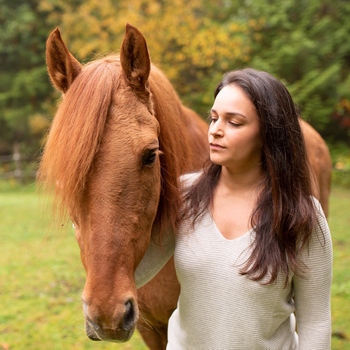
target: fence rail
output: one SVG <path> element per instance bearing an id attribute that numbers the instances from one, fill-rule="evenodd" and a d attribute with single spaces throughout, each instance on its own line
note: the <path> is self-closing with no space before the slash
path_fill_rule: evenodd
<path id="1" fill-rule="evenodd" d="M 37 165 L 34 159 L 22 156 L 14 147 L 15 151 L 13 154 L 3 155 L 0 156 L 0 179 L 6 180 L 10 179 L 14 179 L 20 182 L 27 180 L 36 178 Z"/>

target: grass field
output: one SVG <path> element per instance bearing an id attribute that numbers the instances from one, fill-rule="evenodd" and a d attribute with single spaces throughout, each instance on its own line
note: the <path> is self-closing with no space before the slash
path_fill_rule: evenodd
<path id="1" fill-rule="evenodd" d="M 1 242 L 0 265 L 0 350 L 48 350 L 128 349 L 137 350 L 146 349 L 137 333 L 133 337 L 131 341 L 125 344 L 112 344 L 101 342 L 93 342 L 87 339 L 84 331 L 80 297 L 85 278 L 73 232 L 70 226 L 56 231 L 50 224 L 49 209 L 45 209 L 47 203 L 35 193 L 34 186 L 30 186 L 24 189 L 9 190 L 0 192 L 0 236 Z M 350 190 L 339 188 L 333 188 L 331 199 L 331 210 L 329 222 L 332 231 L 334 250 L 334 277 L 332 291 L 332 307 L 333 327 L 332 350 L 350 350 Z"/>

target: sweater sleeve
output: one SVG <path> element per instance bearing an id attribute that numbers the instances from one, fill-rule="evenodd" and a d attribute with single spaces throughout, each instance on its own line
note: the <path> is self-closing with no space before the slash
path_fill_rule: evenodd
<path id="1" fill-rule="evenodd" d="M 154 277 L 169 260 L 173 256 L 175 248 L 175 235 L 171 229 L 166 232 L 162 233 L 160 238 L 159 233 L 154 233 L 150 243 L 143 258 L 136 269 L 134 276 L 137 288 L 141 287 Z M 194 172 L 192 173 L 185 174 L 180 177 L 181 186 L 185 193 L 199 176 L 200 176 L 201 172 Z"/>
<path id="2" fill-rule="evenodd" d="M 137 289 L 141 287 L 152 279 L 162 268 L 169 260 L 173 256 L 175 247 L 175 239 L 174 235 L 172 231 L 167 231 L 169 232 L 163 233 L 161 239 L 158 234 L 152 236 L 151 241 L 146 251 L 144 256 L 141 261 L 137 267 L 134 276 Z"/>
<path id="3" fill-rule="evenodd" d="M 310 349 L 327 350 L 331 349 L 331 300 L 332 266 L 333 255 L 332 254 L 332 244 L 330 232 L 326 219 L 319 203 L 316 201 L 316 207 L 318 211 L 318 223 L 312 235 L 309 246 L 303 253 L 303 261 L 306 266 L 306 275 L 302 277 L 293 277 L 294 290 L 295 310 L 297 322 L 297 330 L 299 338 L 299 350 L 306 350 Z"/>

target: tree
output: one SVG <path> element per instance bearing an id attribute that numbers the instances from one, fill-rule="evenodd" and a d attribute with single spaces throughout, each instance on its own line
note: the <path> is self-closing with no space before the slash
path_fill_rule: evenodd
<path id="1" fill-rule="evenodd" d="M 10 152 L 14 143 L 22 143 L 31 155 L 36 152 L 56 106 L 53 99 L 58 97 L 51 86 L 46 72 L 45 57 L 45 42 L 50 32 L 58 25 L 72 53 L 83 63 L 93 59 L 95 55 L 104 55 L 119 50 L 127 22 L 139 28 L 146 38 L 152 60 L 166 73 L 184 102 L 205 117 L 213 101 L 213 92 L 225 71 L 248 66 L 268 71 L 284 82 L 301 108 L 303 116 L 308 120 L 331 142 L 340 139 L 349 140 L 350 120 L 350 38 L 350 2 L 342 0 L 247 0 L 239 2 L 220 0 L 216 1 L 206 0 L 118 0 L 27 0 L 0 0 L 0 62 L 0 154 Z"/>
<path id="2" fill-rule="evenodd" d="M 139 28 L 146 38 L 152 60 L 164 71 L 185 103 L 205 116 L 213 99 L 212 95 L 215 85 L 220 79 L 224 72 L 235 67 L 248 59 L 248 49 L 245 43 L 245 24 L 241 22 L 233 22 L 229 20 L 234 7 L 228 2 L 223 0 L 215 2 L 207 0 L 195 0 L 191 1 L 179 0 L 155 0 L 151 1 L 139 0 L 132 1 L 122 0 L 116 3 L 108 0 L 102 2 L 97 0 L 90 0 L 69 5 L 61 0 L 61 10 L 66 9 L 60 18 L 56 17 L 60 22 L 62 33 L 72 52 L 81 60 L 91 59 L 96 53 L 103 54 L 113 51 L 118 51 L 123 38 L 127 22 Z M 46 6 L 52 6 L 52 1 L 46 1 Z"/>
<path id="3" fill-rule="evenodd" d="M 286 84 L 302 111 L 303 116 L 329 139 L 334 134 L 338 138 L 346 138 L 349 128 L 347 128 L 350 111 L 346 109 L 350 89 L 349 67 L 350 63 L 350 20 L 350 2 L 341 0 L 262 0 L 235 2 L 220 0 L 215 2 L 208 0 L 137 0 L 131 1 L 121 0 L 116 3 L 111 0 L 100 1 L 96 0 L 76 1 L 44 0 L 61 8 L 60 24 L 63 34 L 73 52 L 82 60 L 91 59 L 95 53 L 105 54 L 111 51 L 118 51 L 123 37 L 126 21 L 141 29 L 146 38 L 153 62 L 159 65 L 170 79 L 184 102 L 197 111 L 204 117 L 213 101 L 213 89 L 226 71 L 247 66 L 268 71 L 280 79 Z"/>
<path id="4" fill-rule="evenodd" d="M 50 93 L 51 89 L 47 77 L 44 52 L 47 29 L 45 20 L 47 13 L 38 11 L 38 0 L 23 1 L 15 0 L 10 1 L 0 0 L 0 21 L 2 30 L 0 32 L 0 59 L 1 63 L 0 80 L 0 137 L 1 141 L 0 153 L 11 153 L 14 144 L 22 144 L 22 151 L 32 155 L 38 149 L 42 134 L 42 129 L 47 127 L 48 123 L 45 113 L 51 106 Z"/>
<path id="5" fill-rule="evenodd" d="M 325 136 L 329 138 L 337 133 L 339 138 L 344 138 L 350 129 L 339 128 L 334 118 L 335 112 L 342 108 L 338 103 L 350 100 L 350 20 L 350 2 L 340 0 L 286 0 L 282 2 L 277 0 L 259 0 L 254 2 L 254 6 L 247 4 L 238 11 L 245 19 L 249 26 L 249 34 L 251 53 L 250 65 L 256 68 L 268 71 L 284 81 L 295 99 L 302 110 L 303 116 L 307 119 Z M 348 106 L 344 102 L 341 106 Z"/>

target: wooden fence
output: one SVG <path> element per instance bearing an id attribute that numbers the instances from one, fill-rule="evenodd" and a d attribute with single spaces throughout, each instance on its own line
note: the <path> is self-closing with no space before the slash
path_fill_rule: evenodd
<path id="1" fill-rule="evenodd" d="M 6 180 L 10 179 L 14 179 L 20 182 L 25 182 L 26 180 L 30 180 L 35 179 L 37 170 L 37 162 L 32 158 L 24 156 L 20 153 L 19 146 L 15 144 L 13 148 L 13 153 L 8 155 L 0 155 L 0 179 Z"/>

